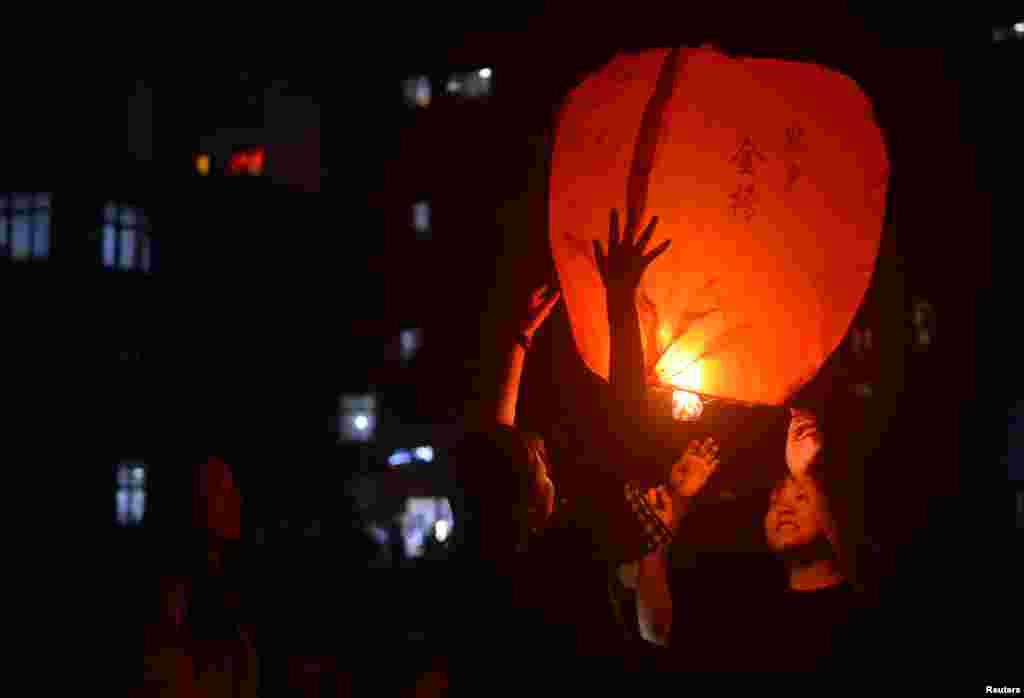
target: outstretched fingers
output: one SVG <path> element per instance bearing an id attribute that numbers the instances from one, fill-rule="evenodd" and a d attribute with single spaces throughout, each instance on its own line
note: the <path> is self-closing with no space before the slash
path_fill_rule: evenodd
<path id="1" fill-rule="evenodd" d="M 666 240 L 649 253 L 643 256 L 643 264 L 645 268 L 658 257 L 666 251 L 671 244 L 671 240 Z"/>
<path id="2" fill-rule="evenodd" d="M 607 278 L 606 263 L 606 256 L 602 249 L 600 241 L 594 240 L 593 242 L 596 261 L 601 278 Z"/>
<path id="3" fill-rule="evenodd" d="M 658 217 L 654 216 L 644 231 L 637 243 L 636 247 L 637 251 L 642 253 L 650 241 L 659 221 Z"/>

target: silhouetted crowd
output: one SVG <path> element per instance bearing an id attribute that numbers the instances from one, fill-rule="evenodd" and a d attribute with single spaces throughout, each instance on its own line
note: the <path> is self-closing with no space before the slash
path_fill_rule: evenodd
<path id="1" fill-rule="evenodd" d="M 394 650 L 400 643 L 373 600 L 383 596 L 358 561 L 368 559 L 367 541 L 356 533 L 349 549 L 315 570 L 285 560 L 259 561 L 241 543 L 241 497 L 228 462 L 214 457 L 193 469 L 194 519 L 189 531 L 166 541 L 143 627 L 145 674 L 134 695 L 568 695 L 603 686 L 611 690 L 685 690 L 688 678 L 701 673 L 818 672 L 844 676 L 846 686 L 900 665 L 899 642 L 915 636 L 912 629 L 880 620 L 877 589 L 859 571 L 857 550 L 842 517 L 842 469 L 851 467 L 834 447 L 821 411 L 809 404 L 789 406 L 786 432 L 776 457 L 783 475 L 759 500 L 758 525 L 764 554 L 737 554 L 691 548 L 687 527 L 715 525 L 714 509 L 731 504 L 705 495 L 705 486 L 721 465 L 717 439 L 694 435 L 669 448 L 644 430 L 652 408 L 647 399 L 635 295 L 644 270 L 668 245 L 645 252 L 657 220 L 640 233 L 631 221 L 620 234 L 614 213 L 608 247 L 596 250 L 606 293 L 611 345 L 611 375 L 593 432 L 555 441 L 522 430 L 515 424 L 521 376 L 535 335 L 561 297 L 550 284 L 532 292 L 498 341 L 502 370 L 491 401 L 467 422 L 453 458 L 456 484 L 452 554 L 444 563 L 444 599 L 423 652 L 416 656 Z M 389 595 L 426 596 L 422 589 L 402 589 L 400 580 Z"/>

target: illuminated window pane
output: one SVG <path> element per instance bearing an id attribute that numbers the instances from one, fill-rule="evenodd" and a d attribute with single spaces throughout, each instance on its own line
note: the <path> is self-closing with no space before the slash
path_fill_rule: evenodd
<path id="1" fill-rule="evenodd" d="M 104 208 L 104 222 L 109 223 L 117 223 L 117 206 L 108 203 Z"/>
<path id="2" fill-rule="evenodd" d="M 144 520 L 146 493 L 141 489 L 130 489 L 126 488 L 117 490 L 115 501 L 116 505 L 116 516 L 118 524 L 125 526 L 139 524 Z"/>
<path id="3" fill-rule="evenodd" d="M 365 528 L 375 543 L 381 546 L 388 544 L 390 538 L 389 533 L 385 528 L 376 524 L 370 524 Z"/>
<path id="4" fill-rule="evenodd" d="M 33 256 L 37 258 L 48 258 L 50 250 L 49 228 L 48 224 L 36 227 L 33 237 Z"/>
<path id="5" fill-rule="evenodd" d="M 493 71 L 489 68 L 483 68 L 478 70 L 465 73 L 454 74 L 449 77 L 446 86 L 449 93 L 472 99 L 485 97 L 491 95 L 493 88 Z"/>
<path id="6" fill-rule="evenodd" d="M 351 442 L 369 442 L 374 439 L 376 423 L 376 398 L 371 395 L 346 395 L 341 398 L 338 416 L 338 432 L 340 441 Z"/>
<path id="7" fill-rule="evenodd" d="M 32 196 L 27 194 L 17 194 L 14 198 L 14 209 L 21 211 L 25 211 L 32 208 Z"/>
<path id="8" fill-rule="evenodd" d="M 138 221 L 137 211 L 131 208 L 123 208 L 120 214 L 121 224 L 128 227 L 135 226 Z"/>
<path id="9" fill-rule="evenodd" d="M 346 395 L 341 398 L 342 407 L 347 410 L 372 411 L 376 408 L 376 401 L 373 395 Z"/>
<path id="10" fill-rule="evenodd" d="M 124 269 L 133 269 L 135 265 L 136 251 L 136 230 L 129 228 L 121 230 L 121 255 L 120 266 Z"/>
<path id="11" fill-rule="evenodd" d="M 116 477 L 118 487 L 115 496 L 115 516 L 118 524 L 124 526 L 136 525 L 142 522 L 145 514 L 146 497 L 145 482 L 146 478 L 145 465 L 138 463 L 123 463 L 118 466 Z"/>
<path id="12" fill-rule="evenodd" d="M 414 229 L 422 240 L 428 238 L 431 230 L 431 208 L 429 202 L 421 201 L 414 204 L 412 220 Z"/>
<path id="13" fill-rule="evenodd" d="M 423 341 L 423 330 L 418 328 L 402 330 L 400 337 L 401 357 L 402 361 L 408 361 L 412 360 L 421 348 Z"/>
<path id="14" fill-rule="evenodd" d="M 141 254 L 140 267 L 144 272 L 149 272 L 151 268 L 151 245 L 149 237 L 143 234 Z"/>
<path id="15" fill-rule="evenodd" d="M 14 220 L 13 227 L 13 256 L 18 259 L 23 259 L 29 257 L 31 253 L 31 234 L 30 223 L 28 217 L 23 215 L 17 215 Z"/>
<path id="16" fill-rule="evenodd" d="M 406 101 L 409 106 L 424 108 L 428 107 L 432 99 L 430 79 L 425 76 L 417 76 L 403 81 L 403 90 Z"/>
<path id="17" fill-rule="evenodd" d="M 447 498 L 429 497 L 411 497 L 406 499 L 406 506 L 402 518 L 402 533 L 405 553 L 408 558 L 422 557 L 428 538 L 433 538 L 438 542 L 444 542 L 451 534 L 455 524 L 450 503 Z"/>
<path id="18" fill-rule="evenodd" d="M 936 312 L 934 307 L 930 303 L 923 299 L 915 299 L 912 314 L 912 321 L 914 325 L 916 338 L 915 345 L 917 349 L 926 349 L 935 342 L 936 320 Z"/>
<path id="19" fill-rule="evenodd" d="M 116 233 L 113 225 L 105 225 L 102 232 L 103 238 L 102 242 L 103 262 L 106 267 L 114 267 L 116 263 Z"/>
<path id="20" fill-rule="evenodd" d="M 389 465 L 395 467 L 408 464 L 412 462 L 412 456 L 408 450 L 404 449 L 399 449 L 392 453 L 388 460 Z"/>

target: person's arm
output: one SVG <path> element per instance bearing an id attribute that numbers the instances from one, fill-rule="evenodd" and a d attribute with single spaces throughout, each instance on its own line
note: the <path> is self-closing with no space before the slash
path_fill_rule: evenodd
<path id="1" fill-rule="evenodd" d="M 484 416 L 484 421 L 510 426 L 514 426 L 515 422 L 520 384 L 526 356 L 526 348 L 539 328 L 547 318 L 560 296 L 558 291 L 551 292 L 549 286 L 545 285 L 533 291 L 524 319 L 520 320 L 502 347 L 502 361 L 499 377 L 497 394 L 492 407 Z"/>
<path id="2" fill-rule="evenodd" d="M 790 473 L 799 481 L 814 489 L 822 507 L 824 532 L 833 550 L 838 570 L 855 589 L 860 590 L 876 585 L 877 579 L 871 580 L 872 575 L 865 576 L 862 567 L 864 549 L 856 538 L 863 533 L 850 525 L 849 514 L 851 506 L 850 497 L 856 498 L 857 488 L 849 486 L 851 464 L 844 456 L 846 452 L 833 448 L 830 455 L 826 456 L 825 445 L 826 437 L 814 413 L 806 410 L 790 409 L 791 419 L 787 437 L 786 460 Z M 842 493 L 843 502 L 831 501 L 830 492 Z M 826 488 L 825 483 L 832 481 L 832 486 Z"/>
<path id="3" fill-rule="evenodd" d="M 692 506 L 693 499 L 718 467 L 718 447 L 711 438 L 701 443 L 691 442 L 683 455 L 672 468 L 669 487 L 651 491 L 646 499 L 674 536 Z M 671 640 L 673 620 L 673 603 L 669 582 L 669 543 L 658 547 L 645 556 L 637 565 L 636 588 L 637 617 L 641 636 L 647 641 L 658 646 L 667 646 Z M 628 569 L 622 572 L 628 576 Z"/>
<path id="4" fill-rule="evenodd" d="M 643 252 L 652 238 L 658 223 L 657 216 L 653 218 L 637 240 L 638 221 L 630 213 L 625 229 L 620 236 L 618 212 L 613 209 L 611 215 L 608 249 L 606 254 L 598 241 L 594 242 L 598 270 L 605 287 L 607 311 L 610 331 L 610 352 L 609 381 L 613 393 L 632 414 L 647 413 L 646 385 L 643 349 L 636 298 L 642 276 L 649 265 L 668 249 L 671 241 L 667 240 L 648 253 Z"/>
<path id="5" fill-rule="evenodd" d="M 824 437 L 814 413 L 804 410 L 790 409 L 791 419 L 788 427 L 785 454 L 787 467 L 793 478 L 805 485 L 814 489 L 820 501 L 824 503 L 823 511 L 826 517 L 823 525 L 828 539 L 839 560 L 843 559 L 838 523 L 829 504 L 827 494 L 822 486 L 824 462 Z"/>
<path id="6" fill-rule="evenodd" d="M 640 634 L 643 639 L 652 644 L 664 647 L 670 646 L 673 616 L 673 605 L 668 576 L 668 550 L 659 547 L 637 563 L 638 567 L 636 584 L 637 600 L 637 617 Z"/>
<path id="7" fill-rule="evenodd" d="M 638 628 L 642 638 L 651 644 L 666 647 L 670 644 L 673 615 L 673 605 L 669 581 L 669 555 L 671 540 L 651 551 L 640 560 L 620 571 L 627 581 L 632 581 L 636 596 L 636 608 Z M 664 487 L 650 490 L 645 498 L 651 510 L 656 512 L 674 536 L 689 507 L 689 501 L 673 495 Z M 630 580 L 630 568 L 635 567 L 635 577 Z"/>
<path id="8" fill-rule="evenodd" d="M 606 292 L 606 305 L 610 336 L 609 392 L 604 409 L 607 426 L 607 448 L 610 461 L 619 461 L 630 468 L 628 476 L 649 487 L 664 481 L 668 466 L 651 440 L 643 438 L 650 426 L 650 412 L 647 398 L 646 375 L 640 324 L 636 301 L 640 281 L 646 268 L 669 247 L 670 241 L 666 240 L 648 253 L 643 252 L 654 234 L 658 220 L 655 216 L 637 240 L 637 222 L 630 216 L 625 229 L 620 237 L 618 211 L 612 210 L 607 255 L 598 241 L 594 241 L 596 264 Z"/>

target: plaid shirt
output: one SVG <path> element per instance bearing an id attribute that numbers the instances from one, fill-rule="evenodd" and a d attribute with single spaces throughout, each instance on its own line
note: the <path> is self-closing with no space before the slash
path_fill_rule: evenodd
<path id="1" fill-rule="evenodd" d="M 644 491 L 632 483 L 626 483 L 625 488 L 625 496 L 634 514 L 642 527 L 646 542 L 646 553 L 650 553 L 659 548 L 667 548 L 674 538 L 674 534 L 647 502 Z"/>

